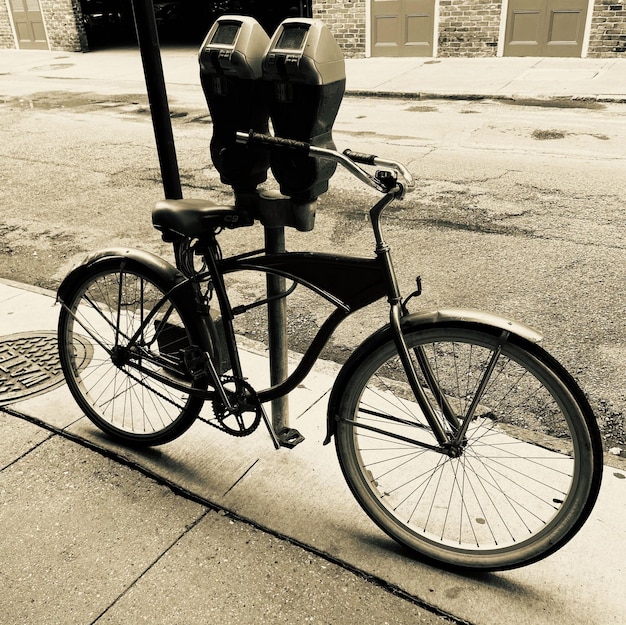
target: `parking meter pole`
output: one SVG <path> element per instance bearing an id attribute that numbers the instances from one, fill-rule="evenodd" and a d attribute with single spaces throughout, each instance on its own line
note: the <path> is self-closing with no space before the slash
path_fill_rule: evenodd
<path id="1" fill-rule="evenodd" d="M 138 41 L 140 49 L 158 154 L 165 196 L 168 199 L 182 199 L 182 191 L 171 122 L 165 84 L 153 4 L 153 0 L 132 0 L 132 4 Z"/>
<path id="2" fill-rule="evenodd" d="M 268 326 L 270 373 L 270 382 L 273 387 L 285 380 L 288 375 L 288 351 L 286 331 L 286 300 L 284 297 L 268 302 Z M 280 439 L 280 432 L 289 428 L 289 405 L 287 396 L 272 400 L 271 406 L 273 427 Z M 284 227 L 270 228 L 264 228 L 266 253 L 272 254 L 285 252 L 285 231 Z M 284 277 L 268 274 L 266 279 L 267 297 L 271 298 L 284 292 L 286 282 Z"/>
<path id="3" fill-rule="evenodd" d="M 334 148 L 332 128 L 345 88 L 345 65 L 342 52 L 329 29 L 321 21 L 304 18 L 289 18 L 282 22 L 271 37 L 262 61 L 262 80 L 268 85 L 263 95 L 267 104 L 274 134 L 283 138 L 306 142 L 318 147 Z M 291 226 L 303 232 L 313 230 L 317 197 L 328 189 L 328 181 L 335 171 L 335 164 L 318 160 L 303 152 L 277 151 L 270 153 L 271 170 L 285 201 L 277 198 L 270 225 L 264 205 L 260 206 L 261 220 L 266 227 L 266 250 L 270 253 L 284 252 L 284 226 Z M 271 303 L 269 319 L 270 365 L 272 372 L 272 385 L 279 383 L 287 376 L 286 309 L 283 297 Z M 297 431 L 287 426 L 287 405 L 272 405 L 273 424 L 281 443 L 286 446 L 296 444 L 304 438 Z M 268 277 L 268 295 L 284 293 L 284 281 Z"/>

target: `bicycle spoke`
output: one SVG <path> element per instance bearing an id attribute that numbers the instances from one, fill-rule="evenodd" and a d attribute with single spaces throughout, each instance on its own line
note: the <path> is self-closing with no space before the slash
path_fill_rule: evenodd
<path id="1" fill-rule="evenodd" d="M 449 443 L 441 446 L 428 445 L 434 438 L 405 378 L 391 339 L 383 357 L 374 354 L 364 363 L 347 405 L 346 414 L 339 423 L 337 447 L 347 477 L 364 508 L 379 525 L 399 540 L 443 559 L 459 559 L 472 564 L 479 562 L 481 554 L 502 553 L 501 562 L 515 562 L 521 545 L 532 543 L 539 550 L 550 550 L 552 542 L 543 547 L 540 537 L 556 531 L 557 522 L 566 515 L 588 478 L 577 467 L 581 449 L 575 428 L 583 421 L 571 406 L 571 396 L 543 365 L 510 347 L 506 335 L 499 337 L 453 330 L 427 339 L 416 333 L 407 344 L 422 362 L 417 369 L 419 383 L 435 406 L 447 405 L 461 425 L 458 430 L 438 412 L 443 424 L 448 423 Z"/>
<path id="2" fill-rule="evenodd" d="M 191 343 L 186 324 L 176 304 L 167 294 L 172 288 L 162 288 L 138 272 L 128 271 L 124 261 L 110 261 L 111 268 L 87 276 L 83 287 L 68 301 L 64 302 L 60 323 L 60 344 L 64 368 L 68 372 L 70 389 L 89 418 L 108 433 L 130 441 L 147 443 L 165 441 L 187 428 L 203 402 L 190 396 L 192 382 L 181 372 L 182 350 Z M 89 361 L 80 358 L 80 343 L 89 343 Z M 169 376 L 176 388 L 168 386 Z"/>

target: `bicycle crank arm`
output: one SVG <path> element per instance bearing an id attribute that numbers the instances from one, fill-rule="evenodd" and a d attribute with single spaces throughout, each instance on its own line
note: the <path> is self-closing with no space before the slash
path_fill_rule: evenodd
<path id="1" fill-rule="evenodd" d="M 281 442 L 276 433 L 264 407 L 260 405 L 262 419 L 270 435 L 271 439 L 275 449 L 278 450 L 281 446 Z"/>

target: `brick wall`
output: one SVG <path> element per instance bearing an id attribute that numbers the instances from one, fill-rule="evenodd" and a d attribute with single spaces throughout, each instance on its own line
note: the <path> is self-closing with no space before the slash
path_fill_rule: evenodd
<path id="1" fill-rule="evenodd" d="M 495 56 L 497 52 L 498 39 L 502 8 L 502 0 L 440 0 L 438 44 L 438 55 L 444 57 L 456 56 L 467 57 L 478 57 Z"/>
<path id="2" fill-rule="evenodd" d="M 440 23 L 438 47 L 440 56 L 492 56 L 496 55 L 502 5 L 502 0 L 440 0 L 439 17 Z M 333 33 L 346 56 L 363 56 L 366 52 L 366 7 L 370 0 L 318 0 L 313 2 L 313 16 L 324 21 Z"/>
<path id="3" fill-rule="evenodd" d="M 361 57 L 365 55 L 366 35 L 366 4 L 370 0 L 318 0 L 313 2 L 313 17 L 322 20 L 330 29 L 346 57 Z"/>
<path id="4" fill-rule="evenodd" d="M 79 0 L 40 0 L 41 9 L 44 15 L 50 50 L 80 51 L 86 49 L 86 38 L 82 21 Z"/>
<path id="5" fill-rule="evenodd" d="M 6 2 L 0 2 L 0 48 L 15 48 L 16 44 L 8 12 L 8 8 Z"/>
<path id="6" fill-rule="evenodd" d="M 588 57 L 613 57 L 626 56 L 626 2 L 617 2 L 613 0 L 596 0 L 592 20 L 588 52 Z"/>
<path id="7" fill-rule="evenodd" d="M 496 55 L 503 0 L 439 0 L 439 11 L 438 55 L 443 57 L 456 56 L 475 57 Z M 313 0 L 313 16 L 323 20 L 332 31 L 347 58 L 364 56 L 366 52 L 366 9 L 370 0 Z M 595 0 L 588 49 L 588 57 L 613 57 L 626 56 L 626 0 Z M 40 0 L 51 50 L 86 51 L 87 44 L 78 0 Z M 0 48 L 16 48 L 6 1 L 0 0 Z"/>

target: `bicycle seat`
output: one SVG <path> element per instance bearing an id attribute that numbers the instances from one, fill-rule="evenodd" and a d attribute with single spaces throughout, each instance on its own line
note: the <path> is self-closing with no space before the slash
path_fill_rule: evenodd
<path id="1" fill-rule="evenodd" d="M 235 206 L 224 206 L 205 199 L 181 199 L 179 200 L 162 200 L 157 203 L 152 213 L 153 226 L 161 232 L 164 241 L 171 242 L 181 237 L 198 238 L 210 231 L 219 228 L 234 228 L 253 225 L 254 219 L 244 210 Z"/>

